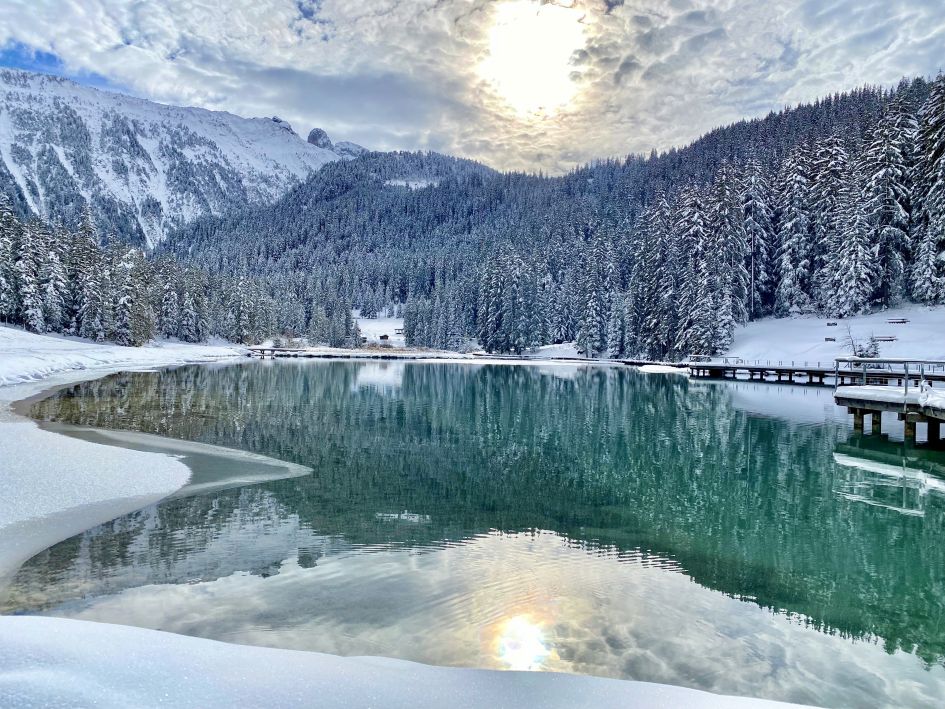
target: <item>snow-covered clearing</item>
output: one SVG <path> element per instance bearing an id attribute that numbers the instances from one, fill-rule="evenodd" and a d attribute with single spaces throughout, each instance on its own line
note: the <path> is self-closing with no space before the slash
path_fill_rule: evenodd
<path id="1" fill-rule="evenodd" d="M 381 336 L 387 335 L 389 339 L 384 342 L 394 348 L 406 348 L 405 336 L 403 334 L 404 322 L 403 318 L 386 317 L 382 318 L 362 318 L 355 314 L 355 318 L 362 336 L 366 338 L 369 344 L 377 344 L 382 343 Z"/>
<path id="2" fill-rule="evenodd" d="M 852 355 L 844 346 L 848 326 L 854 338 L 864 343 L 871 335 L 897 337 L 896 342 L 880 342 L 880 354 L 884 357 L 945 360 L 945 307 L 930 308 L 914 305 L 872 314 L 844 319 L 831 319 L 814 317 L 770 318 L 753 322 L 736 329 L 734 343 L 726 355 L 750 361 L 794 361 L 832 365 L 834 358 Z M 907 324 L 893 324 L 888 320 L 907 319 Z M 836 322 L 837 326 L 828 326 L 828 322 Z"/>
<path id="3" fill-rule="evenodd" d="M 340 657 L 317 653 L 243 646 L 124 626 L 42 617 L 1 617 L 0 622 L 0 693 L 8 706 L 23 709 L 43 707 L 99 707 L 162 706 L 203 709 L 236 707 L 380 707 L 414 709 L 418 707 L 569 707 L 675 709 L 768 708 L 792 706 L 776 702 L 715 695 L 681 687 L 553 673 L 508 672 L 435 667 L 386 658 Z"/>

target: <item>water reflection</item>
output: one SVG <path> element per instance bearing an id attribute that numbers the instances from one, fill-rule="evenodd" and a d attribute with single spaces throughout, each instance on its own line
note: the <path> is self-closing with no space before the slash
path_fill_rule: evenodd
<path id="1" fill-rule="evenodd" d="M 241 642 L 354 654 L 384 654 L 440 664 L 568 671 L 649 680 L 833 706 L 938 706 L 945 690 L 945 544 L 945 499 L 933 483 L 889 494 L 883 476 L 856 463 L 874 455 L 902 456 L 892 443 L 851 438 L 845 423 L 809 413 L 828 410 L 830 399 L 811 393 L 807 409 L 793 399 L 790 418 L 753 414 L 759 393 L 616 369 L 576 369 L 565 378 L 523 367 L 399 364 L 396 380 L 351 363 L 256 363 L 213 370 L 202 368 L 122 375 L 76 387 L 36 406 L 37 416 L 86 425 L 143 431 L 240 448 L 313 467 L 312 476 L 167 501 L 77 536 L 40 554 L 20 570 L 3 607 L 128 623 Z M 937 454 L 921 452 L 919 468 L 939 464 Z"/>

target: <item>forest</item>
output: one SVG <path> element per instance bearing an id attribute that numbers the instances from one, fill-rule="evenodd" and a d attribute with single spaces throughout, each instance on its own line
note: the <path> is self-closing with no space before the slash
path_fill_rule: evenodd
<path id="1" fill-rule="evenodd" d="M 933 81 L 905 80 L 893 90 L 865 88 L 713 131 L 684 149 L 589 165 L 562 177 L 490 172 L 476 165 L 431 154 L 371 154 L 357 160 L 329 164 L 273 206 L 202 219 L 172 235 L 162 249 L 215 273 L 246 274 L 266 279 L 276 297 L 280 327 L 302 334 L 309 329 L 314 304 L 335 297 L 369 315 L 382 310 L 402 310 L 410 344 L 455 349 L 477 343 L 488 351 L 518 353 L 539 345 L 576 340 L 587 354 L 664 359 L 725 352 L 737 325 L 755 318 L 813 313 L 842 318 L 910 301 L 929 304 L 945 302 L 945 77 Z M 424 185 L 413 189 L 391 184 L 395 175 Z"/>
<path id="2" fill-rule="evenodd" d="M 72 232 L 60 226 L 52 228 L 38 219 L 23 222 L 17 218 L 8 199 L 0 194 L 0 323 L 16 324 L 38 333 L 58 333 L 137 347 L 157 337 L 175 338 L 185 342 L 200 342 L 214 338 L 251 345 L 279 331 L 274 300 L 261 281 L 243 276 L 211 275 L 167 257 L 153 257 L 137 247 L 113 237 L 99 237 L 89 208 L 84 210 L 79 228 Z M 314 335 L 337 346 L 353 347 L 359 340 L 349 310 L 320 311 L 313 319 L 321 329 Z"/>

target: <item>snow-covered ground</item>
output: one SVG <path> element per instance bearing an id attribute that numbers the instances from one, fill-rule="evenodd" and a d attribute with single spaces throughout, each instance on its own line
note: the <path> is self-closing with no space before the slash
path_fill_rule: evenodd
<path id="1" fill-rule="evenodd" d="M 246 351 L 231 345 L 190 345 L 178 343 L 160 343 L 137 349 L 56 336 L 37 335 L 16 328 L 0 326 L 0 577 L 34 553 L 73 534 L 156 501 L 180 489 L 190 479 L 191 469 L 176 457 L 158 452 L 135 451 L 73 439 L 40 428 L 36 423 L 12 414 L 10 403 L 35 395 L 45 388 L 102 375 L 121 369 L 137 369 L 191 362 L 210 362 L 235 359 Z"/>
<path id="2" fill-rule="evenodd" d="M 506 672 L 435 667 L 386 658 L 345 658 L 317 653 L 243 646 L 124 626 L 42 617 L 1 617 L 0 622 L 0 694 L 6 706 L 22 709 L 45 707 L 130 707 L 161 706 L 202 709 L 235 707 L 377 707 L 414 709 L 418 707 L 491 708 L 512 707 L 569 707 L 674 709 L 682 706 L 694 709 L 772 709 L 791 705 L 755 699 L 726 697 L 673 686 L 552 673 Z"/>
<path id="3" fill-rule="evenodd" d="M 152 343 L 139 348 L 89 342 L 81 339 L 55 335 L 37 335 L 18 328 L 0 326 L 0 386 L 44 379 L 52 375 L 77 370 L 114 370 L 124 368 L 154 367 L 188 363 L 220 361 L 246 355 L 246 348 L 225 343 L 213 344 L 191 344 L 165 341 Z"/>
<path id="4" fill-rule="evenodd" d="M 382 318 L 362 318 L 356 315 L 355 317 L 362 336 L 366 338 L 369 344 L 381 344 L 381 335 L 386 335 L 390 338 L 384 342 L 394 348 L 406 348 L 405 338 L 403 334 L 404 322 L 403 318 L 386 317 Z"/>
<path id="5" fill-rule="evenodd" d="M 844 346 L 848 326 L 854 338 L 864 343 L 870 336 L 895 336 L 897 341 L 880 343 L 880 355 L 884 357 L 936 359 L 945 361 L 945 307 L 930 308 L 915 305 L 872 314 L 844 319 L 830 319 L 814 317 L 770 318 L 757 321 L 736 329 L 734 344 L 726 355 L 750 361 L 787 361 L 832 364 L 835 358 L 852 355 Z M 888 319 L 909 319 L 908 324 L 890 324 Z M 837 326 L 828 326 L 827 322 L 836 322 Z M 836 338 L 831 343 L 825 338 Z"/>

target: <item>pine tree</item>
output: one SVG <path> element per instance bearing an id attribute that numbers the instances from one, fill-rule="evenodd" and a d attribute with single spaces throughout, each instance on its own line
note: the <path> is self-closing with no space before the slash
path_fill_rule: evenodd
<path id="1" fill-rule="evenodd" d="M 0 322 L 12 322 L 16 314 L 17 300 L 15 273 L 14 244 L 18 242 L 18 234 L 19 224 L 14 215 L 11 204 L 5 195 L 0 194 Z"/>
<path id="2" fill-rule="evenodd" d="M 811 306 L 809 295 L 812 289 L 813 224 L 810 213 L 809 155 L 804 147 L 795 150 L 785 161 L 780 180 L 778 241 L 780 245 L 776 257 L 778 280 L 775 295 L 775 313 L 781 316 L 806 312 Z"/>
<path id="3" fill-rule="evenodd" d="M 838 281 L 839 255 L 843 247 L 841 239 L 843 229 L 844 207 L 843 199 L 844 181 L 849 174 L 850 160 L 842 137 L 836 134 L 820 142 L 813 167 L 814 179 L 811 195 L 814 215 L 813 284 L 816 300 L 822 308 L 827 309 L 836 294 L 833 290 Z"/>
<path id="4" fill-rule="evenodd" d="M 874 284 L 875 295 L 886 307 L 900 300 L 905 290 L 905 270 L 911 219 L 911 151 L 916 137 L 917 125 L 914 117 L 909 112 L 902 96 L 896 96 L 887 106 L 873 131 L 864 158 L 868 179 L 867 189 L 869 197 L 867 217 L 875 234 L 872 240 L 877 246 L 876 280 Z"/>
<path id="5" fill-rule="evenodd" d="M 742 206 L 748 253 L 747 266 L 749 281 L 748 316 L 753 318 L 770 312 L 773 302 L 774 282 L 772 254 L 774 240 L 773 211 L 771 190 L 760 161 L 752 155 L 747 161 L 744 167 L 745 176 L 742 189 Z"/>
<path id="6" fill-rule="evenodd" d="M 940 75 L 932 85 L 929 97 L 922 109 L 920 119 L 919 160 L 917 175 L 917 187 L 918 217 L 915 231 L 916 251 L 912 274 L 912 294 L 917 301 L 926 303 L 945 302 L 945 75 Z"/>
<path id="7" fill-rule="evenodd" d="M 867 217 L 869 195 L 866 189 L 866 181 L 861 171 L 851 164 L 848 171 L 843 191 L 844 214 L 842 220 L 841 247 L 835 256 L 836 266 L 833 270 L 835 281 L 829 285 L 830 296 L 826 306 L 827 314 L 836 317 L 847 317 L 867 312 L 874 287 L 876 264 L 876 249 L 872 243 L 873 231 Z"/>
<path id="8" fill-rule="evenodd" d="M 47 330 L 43 309 L 43 295 L 39 280 L 40 256 L 43 247 L 41 234 L 37 222 L 29 222 L 19 233 L 20 238 L 15 250 L 15 259 L 14 266 L 16 289 L 18 293 L 19 320 L 29 329 L 35 332 L 42 333 Z"/>

